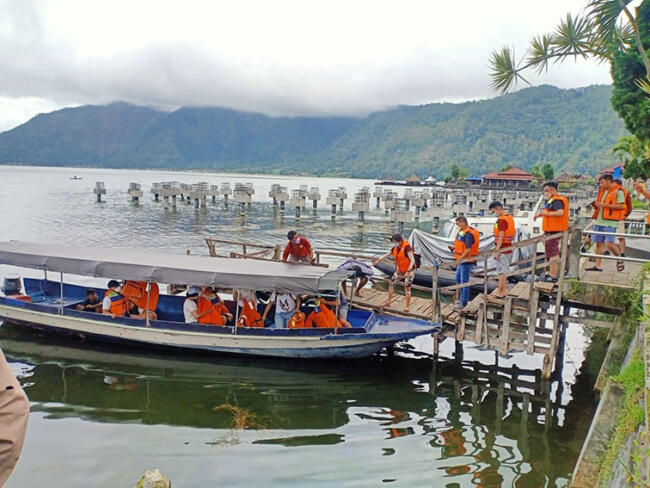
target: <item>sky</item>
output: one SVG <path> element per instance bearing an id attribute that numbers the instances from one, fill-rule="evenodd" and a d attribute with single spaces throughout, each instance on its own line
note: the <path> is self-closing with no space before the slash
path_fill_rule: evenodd
<path id="1" fill-rule="evenodd" d="M 550 31 L 567 12 L 580 12 L 588 0 L 470 0 L 458 1 L 266 0 L 209 1 L 119 0 L 0 0 L 0 132 L 21 124 L 37 114 L 71 106 L 122 101 L 169 110 L 184 106 L 220 106 L 275 115 L 332 115 L 361 116 L 397 105 L 466 100 L 497 96 L 489 87 L 489 52 L 509 44 L 521 55 L 533 35 Z M 589 61 L 567 61 L 539 77 L 531 73 L 531 84 L 551 83 L 564 89 L 611 82 L 608 66 Z"/>

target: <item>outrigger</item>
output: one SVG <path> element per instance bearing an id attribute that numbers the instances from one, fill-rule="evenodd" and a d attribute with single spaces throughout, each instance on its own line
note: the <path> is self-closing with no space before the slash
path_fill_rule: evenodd
<path id="1" fill-rule="evenodd" d="M 76 306 L 84 301 L 86 286 L 64 282 L 64 274 L 133 280 L 147 283 L 147 291 L 155 283 L 183 283 L 202 286 L 211 286 L 223 291 L 270 292 L 274 291 L 316 296 L 325 292 L 339 293 L 342 283 L 348 276 L 347 272 L 315 266 L 304 266 L 278 262 L 141 252 L 119 249 L 56 245 L 16 241 L 0 242 L 0 264 L 42 270 L 45 274 L 44 279 L 22 278 L 24 296 L 0 296 L 0 317 L 9 322 L 46 331 L 142 345 L 246 355 L 303 358 L 357 358 L 368 357 L 400 341 L 439 331 L 441 326 L 424 320 L 382 314 L 373 311 L 350 309 L 348 317 L 351 327 L 280 329 L 185 324 L 183 316 L 183 296 L 160 294 L 156 308 L 157 320 L 151 320 L 147 311 L 145 319 L 118 317 L 77 310 Z M 225 304 L 236 318 L 240 309 L 235 301 L 226 300 Z M 59 274 L 59 281 L 52 281 L 47 278 L 47 272 Z"/>

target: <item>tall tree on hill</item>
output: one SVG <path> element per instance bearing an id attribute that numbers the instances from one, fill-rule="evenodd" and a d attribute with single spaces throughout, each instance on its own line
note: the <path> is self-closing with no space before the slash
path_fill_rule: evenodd
<path id="1" fill-rule="evenodd" d="M 517 60 L 513 48 L 507 47 L 492 52 L 490 60 L 492 87 L 503 94 L 516 86 L 519 81 L 527 82 L 522 73 L 528 70 L 535 70 L 538 75 L 548 70 L 549 61 L 561 62 L 569 58 L 593 59 L 610 64 L 614 88 L 611 104 L 626 124 L 627 129 L 643 141 L 650 140 L 650 62 L 648 54 L 650 46 L 650 0 L 643 0 L 634 13 L 629 7 L 633 0 L 589 0 L 582 14 L 575 15 L 567 14 L 553 32 L 534 36 L 524 56 Z"/>

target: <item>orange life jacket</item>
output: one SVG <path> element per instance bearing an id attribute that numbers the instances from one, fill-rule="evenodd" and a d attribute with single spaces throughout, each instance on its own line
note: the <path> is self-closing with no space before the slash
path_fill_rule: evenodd
<path id="1" fill-rule="evenodd" d="M 333 312 L 327 305 L 321 302 L 320 305 L 320 311 L 313 310 L 306 319 L 305 327 L 309 328 L 313 327 L 322 328 L 327 328 L 342 327 L 342 325 Z"/>
<path id="2" fill-rule="evenodd" d="M 128 302 L 121 294 L 117 292 L 112 290 L 108 290 L 105 295 L 110 298 L 111 302 L 109 311 L 113 314 L 120 317 L 125 316 L 129 308 Z"/>
<path id="3" fill-rule="evenodd" d="M 611 189 L 608 190 L 603 202 L 603 195 L 605 191 L 603 188 L 599 192 L 596 202 L 600 202 L 605 204 L 614 205 L 618 205 L 617 199 L 618 191 L 622 188 L 617 185 L 613 185 Z M 620 221 L 625 219 L 625 214 L 626 210 L 624 204 L 624 208 L 616 210 L 609 208 L 602 208 L 602 218 L 606 220 Z M 593 219 L 597 219 L 600 209 L 596 208 L 592 216 Z"/>
<path id="4" fill-rule="evenodd" d="M 239 321 L 239 325 L 246 327 L 263 328 L 264 326 L 261 315 L 258 311 L 255 306 L 251 301 L 245 299 L 241 299 L 243 304 L 240 314 Z"/>
<path id="5" fill-rule="evenodd" d="M 305 314 L 302 312 L 298 311 L 294 313 L 294 314 L 290 319 L 288 323 L 288 329 L 304 328 L 306 327 Z"/>
<path id="6" fill-rule="evenodd" d="M 619 186 L 619 189 L 623 192 L 625 199 L 625 207 L 624 218 L 628 217 L 631 213 L 633 208 L 632 205 L 632 198 L 630 194 L 623 186 Z"/>
<path id="7" fill-rule="evenodd" d="M 647 214 L 646 223 L 648 225 L 650 225 L 650 213 Z"/>
<path id="8" fill-rule="evenodd" d="M 454 257 L 458 260 L 463 253 L 465 252 L 466 248 L 465 242 L 463 240 L 464 235 L 469 232 L 473 237 L 474 241 L 469 254 L 467 257 L 471 257 L 477 255 L 479 251 L 479 247 L 480 235 L 479 231 L 471 227 L 467 227 L 463 232 L 463 230 L 459 231 L 454 242 Z"/>
<path id="9" fill-rule="evenodd" d="M 514 239 L 515 233 L 515 224 L 513 216 L 509 214 L 503 214 L 497 218 L 494 227 L 495 245 L 498 239 L 500 233 L 499 226 L 499 221 L 503 221 L 507 223 L 507 228 L 504 233 L 504 239 L 501 247 L 506 247 L 511 245 Z"/>
<path id="10" fill-rule="evenodd" d="M 131 302 L 141 308 L 146 310 L 147 309 L 154 311 L 157 306 L 159 298 L 159 286 L 155 283 L 151 283 L 149 293 L 149 297 L 147 300 L 147 290 L 146 292 L 147 283 L 142 281 L 127 281 L 122 285 L 121 294 Z M 147 301 L 149 302 L 147 307 Z"/>
<path id="11" fill-rule="evenodd" d="M 551 207 L 553 202 L 559 200 L 563 202 L 563 215 L 559 216 L 542 216 L 542 228 L 543 232 L 562 232 L 568 230 L 569 226 L 569 202 L 567 197 L 558 194 L 553 196 L 547 200 L 545 207 L 549 210 Z"/>
<path id="12" fill-rule="evenodd" d="M 216 295 L 210 292 L 202 292 L 197 301 L 197 313 L 200 315 L 205 312 L 210 311 L 206 315 L 199 317 L 198 322 L 201 324 L 208 324 L 220 326 L 225 325 L 223 314 L 228 313 L 225 306 L 216 296 Z"/>
<path id="13" fill-rule="evenodd" d="M 396 264 L 396 270 L 400 273 L 406 273 L 410 267 L 411 263 L 410 259 L 408 255 L 409 251 L 413 254 L 413 250 L 407 240 L 403 239 L 399 246 L 394 246 L 392 249 L 392 255 L 395 260 Z"/>

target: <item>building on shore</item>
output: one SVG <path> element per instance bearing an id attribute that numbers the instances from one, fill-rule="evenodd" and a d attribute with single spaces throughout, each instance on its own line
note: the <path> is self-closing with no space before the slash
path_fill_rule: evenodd
<path id="1" fill-rule="evenodd" d="M 622 176 L 624 172 L 625 166 L 623 162 L 620 162 L 616 164 L 605 168 L 598 174 L 598 178 L 599 177 L 606 174 L 614 175 L 615 173 Z"/>
<path id="2" fill-rule="evenodd" d="M 526 189 L 530 187 L 531 183 L 534 179 L 533 175 L 525 171 L 518 168 L 510 168 L 506 170 L 499 172 L 494 171 L 490 173 L 479 176 L 468 177 L 465 182 L 470 186 L 478 186 L 492 188 L 501 188 Z"/>

